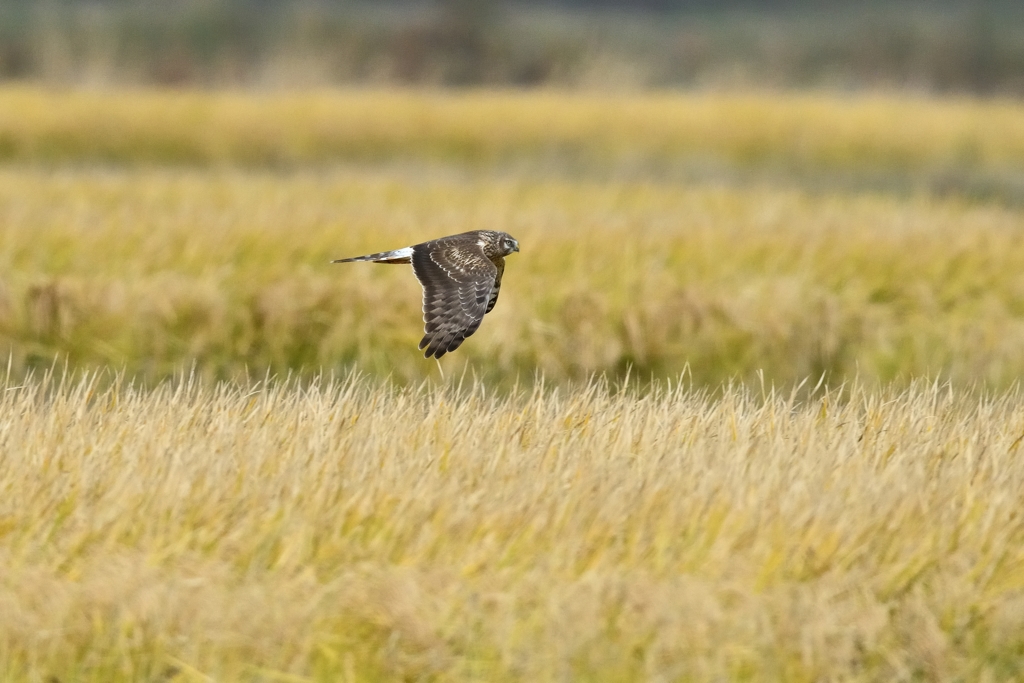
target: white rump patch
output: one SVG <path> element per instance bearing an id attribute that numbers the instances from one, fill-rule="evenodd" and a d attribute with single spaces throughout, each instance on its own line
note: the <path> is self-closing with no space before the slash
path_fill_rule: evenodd
<path id="1" fill-rule="evenodd" d="M 390 258 L 402 258 L 411 257 L 413 253 L 413 248 L 411 247 L 404 248 L 388 252 L 387 255 Z"/>

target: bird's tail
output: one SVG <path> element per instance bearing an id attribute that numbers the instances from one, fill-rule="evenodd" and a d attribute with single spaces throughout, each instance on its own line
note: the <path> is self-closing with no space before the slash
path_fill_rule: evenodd
<path id="1" fill-rule="evenodd" d="M 330 263 L 361 262 L 371 262 L 393 264 L 406 264 L 411 263 L 412 251 L 412 247 L 407 247 L 401 249 L 355 257 L 334 260 Z"/>

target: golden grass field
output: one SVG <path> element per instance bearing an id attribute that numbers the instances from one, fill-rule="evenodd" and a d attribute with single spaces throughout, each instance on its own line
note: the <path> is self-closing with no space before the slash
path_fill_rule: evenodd
<path id="1" fill-rule="evenodd" d="M 0 400 L 0 535 L 0 677 L 7 681 L 377 681 L 410 680 L 544 681 L 723 680 L 774 681 L 1015 680 L 1024 674 L 1024 468 L 1021 464 L 1024 406 L 1021 395 L 962 392 L 924 381 L 898 391 L 845 387 L 798 400 L 787 394 L 727 388 L 717 396 L 677 383 L 638 393 L 601 384 L 523 390 L 496 397 L 477 384 L 399 388 L 352 376 L 333 381 L 227 386 L 180 381 L 149 390 L 94 378 L 4 385 Z"/>
<path id="2" fill-rule="evenodd" d="M 641 159 L 666 162 L 691 154 L 742 163 L 765 163 L 812 168 L 888 166 L 898 170 L 956 167 L 1020 170 L 1024 149 L 1024 125 L 1019 102 L 861 95 L 842 96 L 715 93 L 618 95 L 545 91 L 521 92 L 491 91 L 367 90 L 284 93 L 128 91 L 69 92 L 34 88 L 7 88 L 0 92 L 0 158 L 11 160 L 83 160 L 173 163 L 302 163 L 348 159 L 416 158 L 447 159 L 486 164 L 529 157 L 560 158 L 592 163 Z"/>
<path id="3" fill-rule="evenodd" d="M 1021 208 L 996 202 L 876 193 L 824 193 L 794 188 L 683 183 L 649 178 L 600 180 L 424 167 L 337 167 L 315 170 L 49 167 L 21 165 L 0 168 L 0 347 L 18 372 L 68 360 L 76 367 L 112 367 L 157 380 L 194 363 L 209 378 L 349 368 L 406 381 L 439 375 L 435 363 L 425 363 L 414 348 L 422 333 L 419 288 L 409 268 L 363 264 L 328 265 L 329 259 L 387 249 L 482 226 L 506 230 L 519 238 L 523 252 L 510 258 L 502 298 L 479 332 L 442 365 L 452 374 L 467 371 L 504 386 L 542 374 L 550 380 L 584 379 L 595 373 L 673 378 L 687 367 L 700 384 L 753 379 L 758 372 L 783 385 L 824 374 L 834 383 L 855 375 L 867 380 L 901 380 L 926 375 L 1007 387 L 1024 372 L 1024 246 Z"/>
<path id="4" fill-rule="evenodd" d="M 1024 679 L 1024 400 L 1017 385 L 1024 368 L 1024 104 L 862 95 L 375 91 L 281 93 L 42 90 L 4 87 L 0 92 L 0 353 L 0 547 L 0 681 L 46 681 L 1003 681 Z M 477 334 L 439 364 L 422 360 L 419 288 L 409 268 L 327 262 L 483 226 L 509 231 L 523 246 L 508 262 L 500 300 Z"/>

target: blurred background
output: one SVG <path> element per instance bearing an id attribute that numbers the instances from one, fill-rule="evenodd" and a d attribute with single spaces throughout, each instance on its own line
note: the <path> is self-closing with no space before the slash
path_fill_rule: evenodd
<path id="1" fill-rule="evenodd" d="M 1024 92 L 1024 4 L 1013 0 L 938 0 L 845 2 L 838 0 L 359 0 L 312 1 L 228 0 L 0 0 L 0 78 L 86 85 L 149 84 L 184 86 L 297 87 L 362 84 L 615 88 L 714 87 L 910 88 L 916 91 L 1019 95 Z"/>
<path id="2" fill-rule="evenodd" d="M 394 1 L 144 0 L 0 0 L 0 354 L 18 374 L 62 363 L 160 378 L 194 367 L 214 377 L 350 369 L 415 382 L 439 372 L 414 349 L 421 335 L 420 288 L 406 268 L 328 266 L 330 259 L 403 246 L 484 226 L 513 233 L 524 248 L 509 267 L 501 299 L 477 335 L 444 362 L 445 367 L 507 385 L 542 375 L 554 382 L 600 376 L 680 377 L 713 387 L 731 381 L 797 384 L 806 379 L 897 381 L 926 376 L 1002 387 L 1024 376 L 1024 2 L 1010 0 L 875 2 L 696 0 L 447 0 Z"/>

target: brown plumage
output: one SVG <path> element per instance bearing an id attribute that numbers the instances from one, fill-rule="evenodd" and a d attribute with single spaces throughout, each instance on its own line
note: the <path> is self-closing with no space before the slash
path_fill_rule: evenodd
<path id="1" fill-rule="evenodd" d="M 425 357 L 440 357 L 457 348 L 478 329 L 485 314 L 492 310 L 498 298 L 504 267 L 504 257 L 519 250 L 518 242 L 505 232 L 479 230 L 449 236 L 396 250 L 337 260 L 331 263 L 367 261 L 378 263 L 403 264 L 410 263 L 423 289 L 423 317 L 425 324 L 425 334 L 419 345 L 420 350 L 426 348 Z"/>

